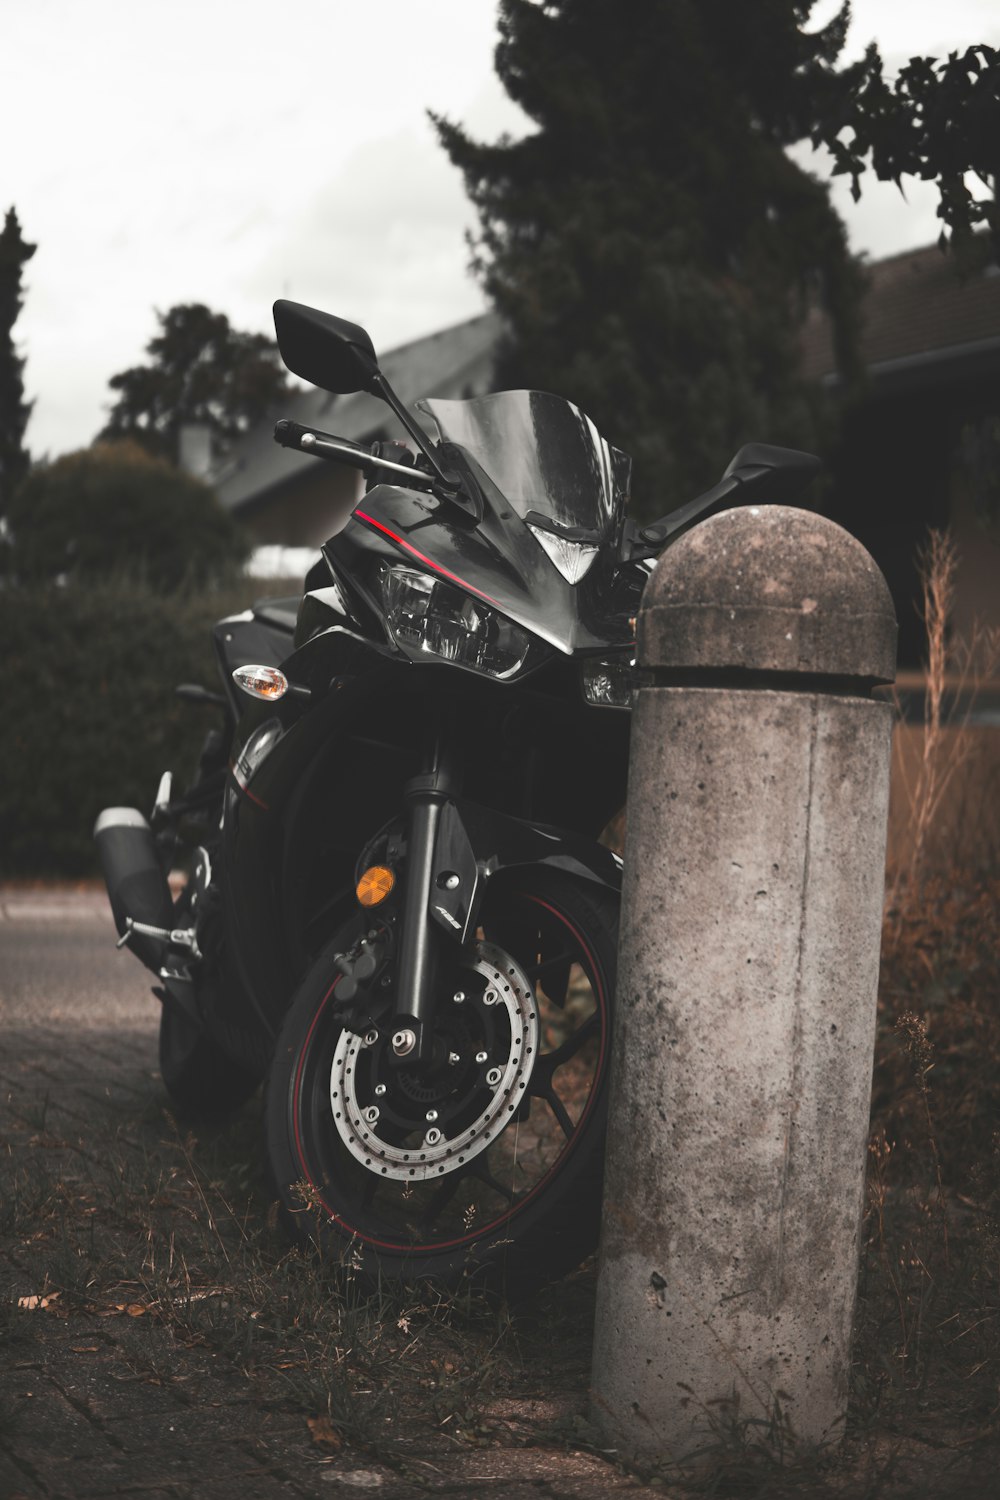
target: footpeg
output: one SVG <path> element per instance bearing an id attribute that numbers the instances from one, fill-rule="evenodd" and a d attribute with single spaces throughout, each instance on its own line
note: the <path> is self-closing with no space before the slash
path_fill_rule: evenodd
<path id="1" fill-rule="evenodd" d="M 194 929 L 169 929 L 138 921 L 126 916 L 124 920 L 125 930 L 116 944 L 116 948 L 120 949 L 128 944 L 134 935 L 158 939 L 176 948 L 186 948 L 194 958 L 202 958 Z"/>

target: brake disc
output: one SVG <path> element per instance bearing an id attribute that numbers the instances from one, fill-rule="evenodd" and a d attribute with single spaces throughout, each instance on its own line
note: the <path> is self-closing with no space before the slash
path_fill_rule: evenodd
<path id="1" fill-rule="evenodd" d="M 487 1149 L 508 1124 L 522 1103 L 538 1051 L 539 1035 L 538 1013 L 531 984 L 512 958 L 494 945 L 478 943 L 474 956 L 463 968 L 470 991 L 466 1004 L 489 1010 L 489 1035 L 505 1028 L 500 1055 L 495 1040 L 491 1054 L 481 1062 L 463 1068 L 467 1084 L 457 1122 L 448 1119 L 460 1100 L 439 1089 L 440 1106 L 431 1122 L 415 1118 L 412 1088 L 405 1099 L 398 1070 L 389 1065 L 383 1047 L 346 1030 L 340 1035 L 331 1067 L 330 1102 L 335 1128 L 353 1157 L 375 1175 L 407 1181 L 429 1180 L 456 1170 Z M 472 994 L 473 974 L 484 985 L 480 994 Z M 401 1125 L 400 1105 L 409 1116 L 409 1123 Z"/>

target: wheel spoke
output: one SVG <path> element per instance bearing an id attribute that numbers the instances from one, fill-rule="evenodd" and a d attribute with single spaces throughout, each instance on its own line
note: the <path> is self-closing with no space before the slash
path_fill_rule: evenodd
<path id="1" fill-rule="evenodd" d="M 514 1191 L 499 1182 L 492 1174 L 484 1158 L 478 1157 L 470 1170 L 470 1175 L 476 1178 L 504 1198 L 512 1205 L 516 1202 L 516 1195 Z"/>
<path id="2" fill-rule="evenodd" d="M 467 1173 L 456 1171 L 448 1174 L 437 1188 L 416 1221 L 419 1230 L 430 1230 L 439 1214 L 447 1207 Z"/>
<path id="3" fill-rule="evenodd" d="M 526 976 L 534 980 L 538 979 L 547 969 L 559 964 L 564 964 L 568 967 L 577 960 L 577 955 L 568 951 L 565 951 L 540 960 L 534 963 L 523 965 L 523 970 Z"/>
<path id="4" fill-rule="evenodd" d="M 538 1086 L 535 1086 L 535 1077 L 529 1087 L 531 1094 L 544 1100 L 548 1105 L 568 1140 L 575 1130 L 573 1122 L 566 1109 L 561 1099 L 555 1090 L 550 1077 L 538 1080 Z"/>
<path id="5" fill-rule="evenodd" d="M 555 1070 L 574 1056 L 584 1043 L 597 1033 L 601 1021 L 596 1011 L 559 1046 L 551 1051 L 540 1056 L 535 1064 L 535 1072 L 543 1071 L 550 1081 Z"/>

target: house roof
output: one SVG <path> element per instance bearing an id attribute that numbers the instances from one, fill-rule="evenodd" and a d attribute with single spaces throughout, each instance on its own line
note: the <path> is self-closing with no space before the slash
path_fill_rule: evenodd
<path id="1" fill-rule="evenodd" d="M 209 477 L 225 509 L 238 512 L 254 505 L 271 492 L 315 468 L 316 458 L 280 446 L 273 441 L 273 422 L 280 416 L 359 442 L 397 428 L 396 419 L 382 400 L 363 392 L 336 396 L 311 387 L 295 391 L 270 418 L 240 438 L 219 470 Z M 495 351 L 500 333 L 500 320 L 495 312 L 487 312 L 454 326 L 402 345 L 380 356 L 380 368 L 399 397 L 412 412 L 414 402 L 423 397 L 458 397 L 485 392 L 490 382 Z"/>
<path id="2" fill-rule="evenodd" d="M 869 264 L 865 268 L 867 287 L 862 312 L 861 357 L 873 379 L 890 379 L 928 367 L 1000 361 L 1000 267 L 989 266 L 962 273 L 954 256 L 943 254 L 936 244 Z M 808 379 L 828 381 L 836 377 L 829 317 L 819 308 L 812 309 L 803 334 L 803 371 Z"/>

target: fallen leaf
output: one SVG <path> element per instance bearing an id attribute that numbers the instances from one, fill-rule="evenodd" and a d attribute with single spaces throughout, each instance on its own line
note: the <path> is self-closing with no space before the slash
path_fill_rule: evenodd
<path id="1" fill-rule="evenodd" d="M 99 1352 L 99 1346 L 71 1346 L 71 1352 L 83 1354 L 84 1353 L 90 1353 Z"/>
<path id="2" fill-rule="evenodd" d="M 135 1303 L 126 1305 L 125 1310 L 129 1316 L 134 1318 L 144 1315 L 148 1310 L 145 1306 Z"/>
<path id="3" fill-rule="evenodd" d="M 329 1416 L 307 1417 L 307 1423 L 311 1432 L 314 1442 L 334 1452 L 339 1451 L 343 1445 L 343 1439 L 334 1426 Z"/>
<path id="4" fill-rule="evenodd" d="M 45 1296 L 37 1295 L 29 1295 L 18 1298 L 18 1307 L 27 1310 L 46 1309 L 60 1297 L 60 1292 L 54 1292 Z"/>

